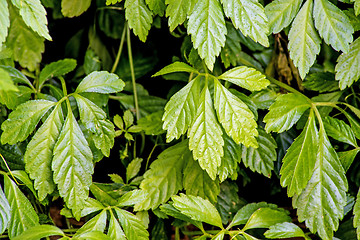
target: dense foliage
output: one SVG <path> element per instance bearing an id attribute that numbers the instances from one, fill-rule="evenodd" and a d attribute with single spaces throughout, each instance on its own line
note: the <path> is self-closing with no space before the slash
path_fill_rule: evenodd
<path id="1" fill-rule="evenodd" d="M 360 239 L 360 164 L 359 160 L 360 120 L 360 36 L 360 0 L 260 0 L 0 0 L 0 119 L 1 125 L 0 162 L 0 238 L 21 239 L 124 239 L 131 240 L 160 239 L 300 239 Z"/>

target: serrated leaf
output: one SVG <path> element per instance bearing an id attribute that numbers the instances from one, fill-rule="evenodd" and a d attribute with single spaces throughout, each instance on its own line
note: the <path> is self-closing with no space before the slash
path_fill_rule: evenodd
<path id="1" fill-rule="evenodd" d="M 355 67 L 360 64 L 360 38 L 359 36 L 352 44 L 351 42 L 350 48 L 348 53 L 342 53 L 337 60 L 337 63 L 335 67 L 336 75 L 335 74 L 336 80 L 340 81 L 339 82 L 339 85 L 341 90 L 346 89 L 344 88 L 349 87 L 356 81 L 360 78 L 360 72 L 359 68 Z"/>
<path id="2" fill-rule="evenodd" d="M 138 203 L 143 201 L 147 196 L 147 194 L 145 191 L 139 190 L 133 190 L 124 194 L 118 201 L 118 202 L 117 206 L 121 206 L 119 207 L 126 206 L 131 206 Z"/>
<path id="3" fill-rule="evenodd" d="M 134 158 L 129 164 L 126 169 L 126 176 L 127 182 L 131 179 L 135 177 L 139 172 L 141 167 L 141 164 L 143 160 L 142 158 Z"/>
<path id="4" fill-rule="evenodd" d="M 45 81 L 51 78 L 61 76 L 70 72 L 74 70 L 77 64 L 75 59 L 65 59 L 54 62 L 53 62 L 45 66 L 40 73 L 38 82 L 39 86 L 40 90 Z"/>
<path id="5" fill-rule="evenodd" d="M 9 203 L 3 191 L 1 185 L 0 187 L 0 234 L 1 234 L 6 230 L 11 217 L 10 215 L 11 211 Z"/>
<path id="6" fill-rule="evenodd" d="M 162 119 L 163 114 L 164 116 L 164 111 L 159 111 L 152 113 L 138 120 L 136 125 L 130 128 L 129 131 L 139 130 L 142 131 L 147 135 L 159 135 L 165 132 L 165 131 L 162 127 L 163 124 Z"/>
<path id="7" fill-rule="evenodd" d="M 334 118 L 327 116 L 323 121 L 325 129 L 327 135 L 333 138 L 338 141 L 342 142 L 347 143 L 357 148 L 357 144 L 356 139 L 354 133 L 349 125 L 347 125 L 344 121 Z"/>
<path id="8" fill-rule="evenodd" d="M 206 172 L 202 169 L 196 161 L 189 159 L 185 168 L 184 171 L 183 185 L 187 195 L 199 196 L 204 199 L 208 199 L 210 202 L 215 203 L 217 202 L 217 197 L 220 192 L 219 179 L 212 180 Z"/>
<path id="9" fill-rule="evenodd" d="M 150 165 L 150 169 L 144 174 L 144 179 L 141 183 L 140 188 L 148 194 L 146 200 L 135 205 L 135 211 L 151 209 L 157 208 L 160 204 L 165 202 L 173 195 L 183 188 L 183 180 L 182 171 L 186 162 L 188 161 L 192 161 L 191 153 L 188 148 L 188 141 L 183 141 L 163 151 L 154 162 Z"/>
<path id="10" fill-rule="evenodd" d="M 307 183 L 312 176 L 315 165 L 317 153 L 318 139 L 318 132 L 315 120 L 314 113 L 311 109 L 307 123 L 304 129 L 301 134 L 297 137 L 288 150 L 283 160 L 283 164 L 280 171 L 281 177 L 280 181 L 283 187 L 288 187 L 287 192 L 288 196 L 292 197 L 295 194 L 300 194 L 303 189 L 307 186 Z"/>
<path id="11" fill-rule="evenodd" d="M 270 106 L 269 111 L 264 118 L 264 122 L 266 123 L 265 129 L 267 132 L 274 131 L 280 133 L 289 129 L 295 124 L 306 110 L 311 106 L 305 97 L 292 93 L 281 95 L 277 97 L 275 103 Z"/>
<path id="12" fill-rule="evenodd" d="M 164 121 L 163 125 L 163 129 L 167 130 L 167 134 L 166 139 L 168 143 L 174 139 L 178 139 L 181 135 L 185 133 L 195 119 L 197 109 L 199 104 L 200 82 L 200 78 L 195 78 L 179 91 L 171 97 L 169 101 L 166 105 L 164 114 L 162 120 Z"/>
<path id="13" fill-rule="evenodd" d="M 89 188 L 92 182 L 93 164 L 92 160 L 93 156 L 86 140 L 72 112 L 69 109 L 65 122 L 53 151 L 54 155 L 52 165 L 53 175 L 54 181 L 58 186 L 60 196 L 64 198 L 67 207 L 71 209 L 75 217 L 79 220 L 81 209 L 84 207 L 85 201 L 88 197 Z"/>
<path id="14" fill-rule="evenodd" d="M 185 215 L 196 221 L 204 222 L 218 227 L 223 228 L 223 227 L 220 215 L 215 207 L 209 201 L 202 198 L 189 195 L 186 195 L 181 193 L 180 196 L 173 196 L 172 198 L 173 202 L 173 206 Z"/>
<path id="15" fill-rule="evenodd" d="M 15 240 L 24 240 L 22 239 L 31 240 L 36 240 L 44 238 L 51 236 L 65 236 L 65 235 L 62 230 L 55 226 L 51 225 L 38 225 L 40 226 L 35 226 L 28 229 L 20 235 L 19 235 L 12 239 Z"/>
<path id="16" fill-rule="evenodd" d="M 277 145 L 275 141 L 271 135 L 261 128 L 258 128 L 259 135 L 257 138 L 258 148 L 248 147 L 247 149 L 244 145 L 242 148 L 242 160 L 245 166 L 250 168 L 251 170 L 262 174 L 267 177 L 271 178 L 271 172 L 274 168 L 274 163 L 277 159 L 277 155 L 276 151 Z"/>
<path id="17" fill-rule="evenodd" d="M 89 8 L 91 4 L 91 0 L 62 0 L 61 3 L 61 13 L 66 17 L 73 18 L 71 17 L 76 17 L 80 15 L 84 12 Z"/>
<path id="18" fill-rule="evenodd" d="M 354 215 L 353 224 L 356 229 L 357 235 L 358 240 L 360 237 L 360 188 L 357 194 L 356 201 L 356 202 L 354 206 L 353 213 Z"/>
<path id="19" fill-rule="evenodd" d="M 20 190 L 16 184 L 6 175 L 4 175 L 5 195 L 11 207 L 10 214 L 10 220 L 8 226 L 8 233 L 10 240 L 18 235 L 19 235 L 26 230 L 34 226 L 39 225 L 39 218 L 31 204 L 24 194 Z"/>
<path id="20" fill-rule="evenodd" d="M 274 239 L 283 238 L 301 237 L 305 239 L 307 239 L 307 238 L 301 228 L 294 224 L 289 222 L 282 222 L 284 223 L 279 223 L 269 227 L 269 231 L 268 229 L 264 234 L 266 238 Z"/>
<path id="21" fill-rule="evenodd" d="M 110 155 L 110 149 L 113 147 L 115 134 L 114 126 L 106 117 L 106 113 L 102 109 L 92 102 L 86 98 L 78 94 L 73 95 L 77 102 L 81 121 L 87 129 L 96 136 L 93 138 L 96 148 L 100 149 L 103 154 L 107 157 Z"/>
<path id="22" fill-rule="evenodd" d="M 267 35 L 269 34 L 268 20 L 265 11 L 264 7 L 256 0 L 221 0 L 226 16 L 232 20 L 233 24 L 236 28 L 240 29 L 244 36 L 248 36 L 256 42 L 258 42 L 264 46 L 268 47 L 269 43 Z"/>
<path id="23" fill-rule="evenodd" d="M 312 0 L 308 0 L 302 7 L 292 24 L 291 28 L 288 35 L 289 41 L 288 47 L 290 54 L 290 56 L 293 61 L 294 65 L 298 68 L 301 78 L 304 79 L 310 68 L 315 62 L 316 58 L 320 51 L 321 40 L 316 31 L 313 22 L 312 16 L 313 4 Z"/>
<path id="24" fill-rule="evenodd" d="M 317 91 L 321 93 L 326 92 L 331 92 L 339 90 L 339 86 L 338 82 L 335 81 L 335 75 L 334 73 L 326 72 L 316 72 L 308 75 L 303 83 L 303 85 L 306 89 L 314 91 Z"/>
<path id="25" fill-rule="evenodd" d="M 125 234 L 122 229 L 119 223 L 115 217 L 113 212 L 114 211 L 110 210 L 110 215 L 109 226 L 107 235 L 112 239 L 119 240 L 126 240 L 126 238 Z"/>
<path id="26" fill-rule="evenodd" d="M 1 67 L 0 69 L 0 91 L 19 91 L 19 90 L 14 84 L 14 83 L 10 77 L 9 73 L 3 69 Z"/>
<path id="27" fill-rule="evenodd" d="M 187 30 L 189 35 L 190 35 L 195 48 L 198 52 L 200 57 L 205 60 L 207 66 L 212 72 L 215 61 L 215 59 L 220 53 L 221 49 L 225 44 L 227 31 L 223 14 L 221 5 L 218 0 L 198 0 L 192 12 L 189 17 Z"/>
<path id="28" fill-rule="evenodd" d="M 224 80 L 228 81 L 243 88 L 247 89 L 251 91 L 258 91 L 265 88 L 270 84 L 269 80 L 267 80 L 265 75 L 253 68 L 248 67 L 244 66 L 239 66 L 241 67 L 236 67 L 229 70 L 219 76 L 218 78 Z"/>
<path id="29" fill-rule="evenodd" d="M 299 10 L 302 2 L 302 0 L 275 0 L 265 6 L 265 11 L 268 18 L 269 23 L 270 33 L 277 33 L 279 32 L 289 25 L 295 17 Z"/>
<path id="30" fill-rule="evenodd" d="M 342 219 L 344 212 L 344 207 L 346 204 L 346 193 L 348 186 L 344 170 L 340 162 L 334 149 L 331 145 L 327 137 L 324 129 L 320 128 L 319 135 L 319 144 L 314 172 L 306 187 L 300 195 L 293 198 L 293 205 L 297 210 L 298 217 L 300 222 L 305 221 L 306 225 L 313 233 L 317 232 L 322 239 L 332 239 L 333 233 L 339 226 L 339 219 Z"/>
<path id="31" fill-rule="evenodd" d="M 337 152 L 340 161 L 345 171 L 348 171 L 356 156 L 359 151 L 360 153 L 360 149 L 352 149 L 352 150 L 341 152 Z"/>
<path id="32" fill-rule="evenodd" d="M 147 6 L 144 0 L 126 0 L 125 3 L 125 17 L 128 22 L 129 26 L 133 31 L 136 36 L 138 36 L 141 41 L 145 42 L 147 38 L 149 30 L 150 30 L 153 19 L 152 13 Z"/>
<path id="33" fill-rule="evenodd" d="M 348 52 L 349 50 L 349 45 L 353 40 L 352 35 L 354 31 L 352 26 L 347 16 L 337 7 L 333 4 L 327 0 L 315 0 L 313 11 L 313 15 L 316 29 L 318 30 L 319 34 L 324 40 L 328 44 L 332 46 L 335 50 L 339 51 Z"/>
<path id="34" fill-rule="evenodd" d="M 225 131 L 237 144 L 241 143 L 247 146 L 251 146 L 256 147 L 258 146 L 257 142 L 255 138 L 258 134 L 257 129 L 256 131 L 257 124 L 254 118 L 254 115 L 247 105 L 223 86 L 218 80 L 214 80 L 214 107 L 215 107 L 218 119 Z M 221 138 L 221 134 L 218 134 L 218 136 L 214 136 L 213 139 Z"/>
<path id="35" fill-rule="evenodd" d="M 40 0 L 11 0 L 12 4 L 18 8 L 20 14 L 26 25 L 30 27 L 32 30 L 36 32 L 41 36 L 51 41 L 52 40 L 48 30 L 47 25 L 46 11 L 42 4 Z"/>
<path id="36" fill-rule="evenodd" d="M 142 222 L 135 216 L 129 212 L 116 207 L 114 208 L 119 219 L 119 221 L 125 233 L 126 237 L 126 239 L 131 240 L 147 240 L 149 236 L 149 234 L 146 229 Z"/>
<path id="37" fill-rule="evenodd" d="M 50 108 L 56 104 L 55 102 L 44 100 L 32 100 L 18 106 L 15 111 L 11 112 L 7 120 L 1 124 L 1 128 L 3 132 L 1 136 L 1 144 L 6 144 L 7 143 L 11 145 L 20 142 L 24 141 L 35 128 L 37 124 L 41 118 Z"/>
<path id="38" fill-rule="evenodd" d="M 151 76 L 154 77 L 159 76 L 171 73 L 178 72 L 183 72 L 194 73 L 199 74 L 199 72 L 194 68 L 185 63 L 181 62 L 175 62 L 165 67 L 153 75 Z"/>
<path id="39" fill-rule="evenodd" d="M 233 25 L 229 22 L 226 22 L 227 32 L 225 45 L 222 50 L 220 54 L 221 60 L 226 68 L 227 68 L 231 65 L 236 66 L 238 61 L 240 61 L 240 56 L 239 51 L 240 53 L 242 49 L 240 44 L 241 38 L 238 30 L 235 29 Z"/>
<path id="40" fill-rule="evenodd" d="M 114 93 L 122 91 L 125 85 L 125 83 L 116 75 L 112 73 L 108 73 L 107 71 L 95 71 L 88 75 L 81 81 L 76 90 L 76 93 L 87 92 L 93 92 L 105 94 Z"/>
<path id="41" fill-rule="evenodd" d="M 17 85 L 18 92 L 12 91 L 4 91 L 0 90 L 0 103 L 6 105 L 6 107 L 12 110 L 14 109 L 21 104 L 24 103 L 30 99 L 31 95 L 33 92 L 33 90 L 25 86 L 19 85 L 18 87 Z"/>
<path id="42" fill-rule="evenodd" d="M 179 219 L 185 222 L 188 222 L 192 224 L 200 229 L 202 229 L 202 223 L 198 221 L 193 220 L 189 217 L 185 215 L 182 213 L 172 205 L 170 204 L 164 204 L 160 206 L 161 211 L 168 215 L 173 217 L 177 219 Z"/>
<path id="43" fill-rule="evenodd" d="M 29 174 L 30 178 L 34 180 L 34 186 L 37 191 L 38 189 L 38 196 L 40 201 L 44 200 L 46 196 L 54 191 L 55 187 L 52 174 L 51 168 L 51 164 L 53 156 L 53 150 L 56 142 L 59 136 L 64 120 L 61 104 L 58 104 L 52 112 L 47 118 L 44 123 L 35 134 L 27 146 L 27 149 L 24 156 L 24 159 L 26 170 Z"/>
<path id="44" fill-rule="evenodd" d="M 107 212 L 106 210 L 102 210 L 101 212 L 89 220 L 76 232 L 75 236 L 77 236 L 84 232 L 86 232 L 97 231 L 104 232 L 106 226 L 107 220 Z"/>
<path id="45" fill-rule="evenodd" d="M 166 17 L 169 17 L 168 23 L 170 28 L 171 33 L 177 26 L 182 24 L 186 20 L 187 16 L 191 11 L 193 9 L 195 1 L 191 0 L 165 0 L 166 5 L 167 3 L 166 13 Z"/>
<path id="46" fill-rule="evenodd" d="M 291 221 L 291 219 L 286 212 L 273 209 L 269 208 L 260 208 L 254 212 L 248 220 L 243 230 L 244 231 L 248 229 L 261 228 L 267 228 L 273 225 L 278 223 L 287 222 Z"/>
<path id="47" fill-rule="evenodd" d="M 221 127 L 218 122 L 216 117 L 209 89 L 206 87 L 203 88 L 200 98 L 200 104 L 197 110 L 197 112 L 192 125 L 188 133 L 189 139 L 189 148 L 193 153 L 194 159 L 199 161 L 199 164 L 202 169 L 206 170 L 210 177 L 214 180 L 216 177 L 218 167 L 221 165 L 221 158 L 223 155 L 223 149 L 224 141 L 222 137 L 222 131 Z"/>
<path id="48" fill-rule="evenodd" d="M 106 5 L 117 4 L 115 3 L 119 3 L 123 0 L 106 0 Z"/>
<path id="49" fill-rule="evenodd" d="M 354 5 L 354 11 L 356 16 L 358 16 L 360 13 L 360 1 L 359 0 L 355 0 Z"/>
<path id="50" fill-rule="evenodd" d="M 158 15 L 162 17 L 164 14 L 166 6 L 165 4 L 165 0 L 145 0 L 149 8 L 153 13 Z"/>
<path id="51" fill-rule="evenodd" d="M 8 34 L 8 29 L 10 25 L 10 17 L 7 1 L 1 1 L 0 4 L 0 25 L 2 26 L 0 30 L 0 49 L 2 49 L 2 45 L 4 41 L 5 41 Z"/>

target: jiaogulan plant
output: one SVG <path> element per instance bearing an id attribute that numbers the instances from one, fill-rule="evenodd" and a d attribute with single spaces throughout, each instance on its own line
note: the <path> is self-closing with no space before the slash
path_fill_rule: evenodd
<path id="1" fill-rule="evenodd" d="M 217 240 L 296 239 L 351 240 L 360 239 L 360 80 L 360 0 L 87 0 L 0 0 L 0 238 L 14 240 L 60 239 L 86 240 L 168 240 L 212 239 Z"/>

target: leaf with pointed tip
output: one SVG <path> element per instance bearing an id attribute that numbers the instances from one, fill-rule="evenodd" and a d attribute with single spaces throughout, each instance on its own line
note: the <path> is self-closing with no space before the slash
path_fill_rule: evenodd
<path id="1" fill-rule="evenodd" d="M 360 188 L 357 194 L 356 201 L 353 211 L 354 215 L 353 224 L 356 229 L 357 235 L 358 240 L 360 237 Z"/>
<path id="2" fill-rule="evenodd" d="M 357 144 L 355 136 L 353 131 L 350 126 L 345 123 L 344 121 L 334 118 L 328 116 L 323 120 L 324 124 L 325 130 L 328 136 L 329 136 L 335 139 L 335 140 L 349 144 L 357 148 Z"/>
<path id="3" fill-rule="evenodd" d="M 248 230 L 246 229 L 263 228 L 267 228 L 273 225 L 278 223 L 287 222 L 291 221 L 291 219 L 286 212 L 273 209 L 269 208 L 261 208 L 257 210 L 251 215 L 243 229 L 243 231 Z"/>
<path id="4" fill-rule="evenodd" d="M 312 16 L 313 4 L 312 0 L 307 0 L 305 4 L 304 4 L 293 22 L 288 36 L 289 40 L 288 48 L 290 52 L 290 56 L 293 61 L 294 65 L 298 68 L 301 78 L 304 79 L 310 68 L 315 62 L 316 58 L 320 51 L 321 40 L 316 31 L 314 26 Z"/>
<path id="5" fill-rule="evenodd" d="M 9 203 L 3 191 L 1 185 L 0 187 L 0 234 L 2 234 L 6 229 L 10 220 L 10 216 L 11 210 Z"/>
<path id="6" fill-rule="evenodd" d="M 267 132 L 274 131 L 280 133 L 289 129 L 295 124 L 306 110 L 311 106 L 307 99 L 301 95 L 296 94 L 292 93 L 287 93 L 289 94 L 284 94 L 277 97 L 275 103 L 271 105 L 267 114 L 264 118 L 264 122 L 266 123 L 265 129 Z"/>
<path id="7" fill-rule="evenodd" d="M 169 17 L 168 23 L 170 28 L 171 33 L 178 25 L 179 25 L 183 24 L 186 19 L 188 14 L 191 13 L 194 6 L 195 2 L 194 0 L 166 0 L 165 3 L 167 4 L 166 13 L 166 17 Z"/>
<path id="8" fill-rule="evenodd" d="M 0 49 L 2 49 L 2 45 L 4 41 L 5 41 L 8 34 L 8 29 L 10 25 L 10 19 L 8 6 L 7 1 L 1 1 L 0 4 L 0 25 L 2 26 L 0 29 Z"/>
<path id="9" fill-rule="evenodd" d="M 54 156 L 52 164 L 53 176 L 54 181 L 58 186 L 60 196 L 64 198 L 67 207 L 73 211 L 75 218 L 79 219 L 80 217 L 81 211 L 85 204 L 85 201 L 88 197 L 89 188 L 92 182 L 93 164 L 92 160 L 93 156 L 89 146 L 72 112 L 68 108 L 68 113 L 65 122 L 53 151 Z"/>
<path id="10" fill-rule="evenodd" d="M 84 232 L 97 231 L 104 232 L 106 226 L 107 218 L 107 211 L 104 209 L 98 214 L 89 220 L 76 232 L 75 236 L 77 236 Z"/>
<path id="11" fill-rule="evenodd" d="M 337 81 L 335 81 L 335 74 L 330 72 L 316 72 L 308 75 L 304 81 L 303 80 L 303 85 L 306 89 L 321 92 L 319 93 L 338 91 L 339 89 L 339 85 Z"/>
<path id="12" fill-rule="evenodd" d="M 28 229 L 20 235 L 19 235 L 12 239 L 15 240 L 25 240 L 23 239 L 30 240 L 36 240 L 45 238 L 51 236 L 65 236 L 64 232 L 62 230 L 55 226 L 51 225 L 37 225 L 39 226 L 35 226 Z"/>
<path id="13" fill-rule="evenodd" d="M 161 211 L 168 215 L 180 220 L 185 221 L 183 222 L 188 222 L 192 224 L 198 228 L 201 229 L 203 228 L 202 223 L 198 221 L 193 220 L 189 217 L 185 215 L 182 213 L 171 204 L 164 204 L 160 206 Z"/>
<path id="14" fill-rule="evenodd" d="M 193 153 L 194 159 L 199 161 L 199 164 L 202 169 L 206 170 L 210 177 L 215 180 L 218 168 L 221 164 L 221 158 L 223 155 L 223 149 L 224 141 L 222 137 L 222 130 L 220 125 L 216 117 L 209 89 L 206 87 L 203 88 L 200 98 L 200 104 L 197 110 L 196 116 L 190 129 L 188 133 L 189 139 L 189 148 Z"/>
<path id="15" fill-rule="evenodd" d="M 119 219 L 119 221 L 125 233 L 126 237 L 127 240 L 145 240 L 149 239 L 149 234 L 143 224 L 136 216 L 129 212 L 121 209 L 117 207 L 114 207 L 115 211 Z"/>
<path id="16" fill-rule="evenodd" d="M 162 17 L 164 14 L 166 6 L 165 4 L 165 0 L 145 0 L 149 8 L 153 13 L 158 15 Z"/>
<path id="17" fill-rule="evenodd" d="M 352 150 L 341 152 L 337 152 L 340 161 L 345 171 L 348 171 L 356 156 L 359 151 L 360 153 L 360 149 L 352 149 Z"/>
<path id="18" fill-rule="evenodd" d="M 13 91 L 18 92 L 19 90 L 16 85 L 15 85 L 8 72 L 1 68 L 0 69 L 0 91 Z"/>
<path id="19" fill-rule="evenodd" d="M 225 44 L 227 31 L 221 5 L 218 0 L 198 0 L 192 12 L 189 17 L 187 30 L 189 35 L 191 35 L 192 42 L 194 43 L 194 48 L 197 49 L 200 57 L 205 60 L 206 65 L 212 72 L 216 58 L 220 53 L 221 49 Z"/>
<path id="20" fill-rule="evenodd" d="M 1 124 L 1 128 L 3 132 L 1 136 L 1 144 L 6 144 L 7 143 L 11 145 L 20 142 L 24 141 L 33 131 L 43 115 L 52 107 L 57 103 L 45 100 L 31 100 L 33 101 L 28 101 L 18 106 L 15 111 L 11 112 L 7 120 Z"/>
<path id="21" fill-rule="evenodd" d="M 44 200 L 46 196 L 54 191 L 55 187 L 52 174 L 51 168 L 51 164 L 53 156 L 53 150 L 60 133 L 64 120 L 61 104 L 58 104 L 52 112 L 47 118 L 44 123 L 35 134 L 27 146 L 26 153 L 25 151 L 24 159 L 26 170 L 29 174 L 31 179 L 35 180 L 34 185 L 35 189 L 38 190 L 38 196 L 40 201 Z"/>
<path id="22" fill-rule="evenodd" d="M 318 132 L 313 111 L 311 111 L 306 125 L 304 129 L 301 134 L 297 137 L 288 150 L 283 160 L 283 164 L 280 171 L 281 177 L 280 181 L 283 187 L 288 187 L 287 192 L 288 196 L 291 197 L 295 194 L 300 194 L 303 189 L 307 186 L 307 183 L 311 177 L 315 166 L 317 152 L 318 140 Z"/>
<path id="23" fill-rule="evenodd" d="M 171 73 L 178 72 L 182 72 L 195 73 L 199 74 L 199 72 L 194 68 L 185 63 L 181 62 L 175 62 L 165 67 L 153 75 L 151 76 L 154 77 Z"/>
<path id="24" fill-rule="evenodd" d="M 340 81 L 339 82 L 339 85 L 341 90 L 346 89 L 344 88 L 349 87 L 356 81 L 360 78 L 360 70 L 356 66 L 360 65 L 360 37 L 350 44 L 350 49 L 348 53 L 342 53 L 337 60 L 337 63 L 335 67 L 336 75 L 336 80 Z"/>
<path id="25" fill-rule="evenodd" d="M 264 234 L 266 238 L 275 239 L 284 238 L 301 237 L 305 239 L 308 239 L 306 235 L 304 233 L 301 228 L 294 224 L 289 222 L 282 222 L 284 223 L 279 223 L 269 227 L 269 231 L 268 229 Z"/>
<path id="26" fill-rule="evenodd" d="M 77 236 L 72 237 L 71 239 L 74 240 L 113 240 L 106 235 L 102 232 L 98 231 L 86 231 L 88 232 L 84 232 Z"/>
<path id="27" fill-rule="evenodd" d="M 242 40 L 240 36 L 239 30 L 235 29 L 235 28 L 230 22 L 226 22 L 227 32 L 225 45 L 221 51 L 220 56 L 225 68 L 227 68 L 231 65 L 236 66 L 238 61 L 240 61 L 240 56 L 239 52 L 241 52 L 242 48 L 241 49 L 240 41 Z"/>
<path id="28" fill-rule="evenodd" d="M 352 35 L 354 31 L 352 26 L 348 18 L 341 10 L 328 0 L 315 0 L 313 11 L 313 15 L 316 29 L 318 30 L 319 34 L 324 40 L 328 44 L 332 46 L 335 50 L 339 51 L 348 52 L 349 50 L 349 45 L 353 40 Z"/>
<path id="29" fill-rule="evenodd" d="M 94 71 L 88 75 L 81 81 L 76 90 L 76 93 L 87 92 L 93 92 L 105 94 L 114 93 L 122 91 L 125 85 L 125 84 L 117 75 L 112 73 L 108 73 L 107 71 Z"/>
<path id="30" fill-rule="evenodd" d="M 125 17 L 128 22 L 129 26 L 133 31 L 136 36 L 138 36 L 141 41 L 144 42 L 146 41 L 153 19 L 152 13 L 148 7 L 147 6 L 144 0 L 126 0 L 125 3 Z"/>
<path id="31" fill-rule="evenodd" d="M 53 62 L 45 66 L 40 73 L 39 80 L 39 88 L 40 90 L 45 81 L 51 78 L 61 76 L 70 72 L 74 70 L 77 64 L 75 59 L 64 59 L 54 62 Z"/>
<path id="32" fill-rule="evenodd" d="M 138 203 L 143 201 L 147 196 L 147 192 L 140 190 L 136 189 L 138 190 L 133 190 L 128 192 L 121 196 L 121 197 L 118 201 L 117 207 L 118 206 L 122 207 L 125 206 L 131 206 Z"/>
<path id="33" fill-rule="evenodd" d="M 202 198 L 189 195 L 186 195 L 181 193 L 180 196 L 173 196 L 172 198 L 173 202 L 173 206 L 185 215 L 196 221 L 204 222 L 218 227 L 223 228 L 223 227 L 220 215 L 216 208 L 209 201 Z"/>
<path id="34" fill-rule="evenodd" d="M 91 0 L 75 0 L 77 1 L 71 0 L 62 0 L 61 3 L 61 12 L 65 17 L 69 17 L 70 18 L 79 16 L 89 8 L 91 4 Z"/>
<path id="35" fill-rule="evenodd" d="M 108 231 L 107 235 L 112 239 L 117 240 L 126 240 L 126 238 L 125 234 L 122 229 L 119 223 L 115 217 L 113 212 L 114 211 L 110 210 L 110 218 Z"/>
<path id="36" fill-rule="evenodd" d="M 269 43 L 267 35 L 269 34 L 268 20 L 265 11 L 264 7 L 256 0 L 221 0 L 224 9 L 225 15 L 231 19 L 234 26 L 238 29 L 240 29 L 244 36 L 248 36 L 256 42 L 258 42 L 264 46 L 268 47 Z"/>

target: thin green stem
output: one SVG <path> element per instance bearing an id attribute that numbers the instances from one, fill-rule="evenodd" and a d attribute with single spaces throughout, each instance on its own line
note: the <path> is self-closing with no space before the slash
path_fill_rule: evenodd
<path id="1" fill-rule="evenodd" d="M 159 134 L 156 138 L 154 146 L 151 151 L 147 159 L 145 170 L 149 169 L 148 168 L 148 165 L 151 157 L 155 149 L 158 145 L 157 144 L 159 138 Z"/>
<path id="2" fill-rule="evenodd" d="M 122 52 L 125 39 L 127 27 L 127 23 L 125 23 L 124 26 L 122 34 L 120 43 L 119 47 L 115 61 L 111 70 L 111 73 L 114 73 L 116 70 L 119 63 L 119 62 Z"/>
<path id="3" fill-rule="evenodd" d="M 66 83 L 63 77 L 60 76 L 58 77 L 61 82 L 62 88 L 64 95 L 65 96 L 69 95 L 67 93 Z"/>

